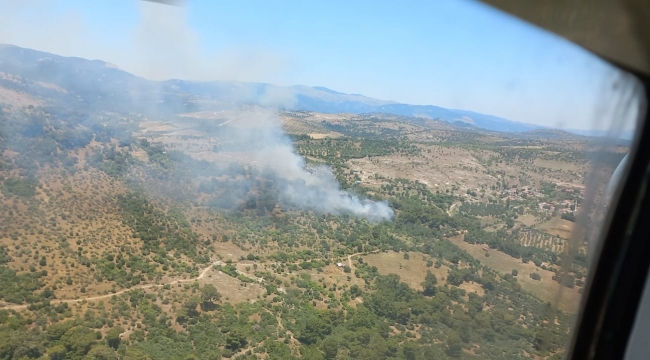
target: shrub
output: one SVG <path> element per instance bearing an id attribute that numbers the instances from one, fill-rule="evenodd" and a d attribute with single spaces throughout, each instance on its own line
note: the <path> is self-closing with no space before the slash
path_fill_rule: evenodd
<path id="1" fill-rule="evenodd" d="M 539 273 L 531 273 L 530 276 L 533 280 L 540 281 L 541 279 L 541 277 Z"/>

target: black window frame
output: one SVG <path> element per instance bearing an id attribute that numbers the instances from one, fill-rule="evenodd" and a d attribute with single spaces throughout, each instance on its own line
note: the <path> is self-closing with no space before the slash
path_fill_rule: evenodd
<path id="1" fill-rule="evenodd" d="M 650 117 L 647 107 L 650 103 L 650 77 L 626 68 L 620 64 L 612 63 L 616 67 L 633 75 L 643 84 L 645 107 L 640 114 L 634 138 L 616 194 L 613 198 L 603 226 L 599 241 L 598 259 L 591 268 L 569 350 L 567 354 L 569 359 L 623 359 L 632 330 L 645 284 L 650 262 Z"/>

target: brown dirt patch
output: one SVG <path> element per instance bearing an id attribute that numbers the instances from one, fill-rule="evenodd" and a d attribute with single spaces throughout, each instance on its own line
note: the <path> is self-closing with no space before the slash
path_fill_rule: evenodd
<path id="1" fill-rule="evenodd" d="M 315 140 L 322 139 L 329 137 L 330 134 L 320 133 L 309 133 L 311 134 L 307 134 L 313 139 L 317 139 Z"/>
<path id="2" fill-rule="evenodd" d="M 473 282 L 472 283 L 466 282 L 462 282 L 458 287 L 464 290 L 468 293 L 475 293 L 480 296 L 483 296 L 485 293 L 485 291 L 481 284 Z"/>
<path id="3" fill-rule="evenodd" d="M 583 172 L 587 168 L 583 165 L 577 165 L 572 163 L 554 160 L 542 159 L 534 159 L 534 165 L 540 167 L 554 170 L 573 171 Z"/>
<path id="4" fill-rule="evenodd" d="M 38 84 L 43 87 L 46 88 L 58 91 L 59 92 L 66 93 L 67 95 L 68 91 L 67 90 L 55 84 L 45 82 L 37 81 Z"/>
<path id="5" fill-rule="evenodd" d="M 561 237 L 565 239 L 570 239 L 571 235 L 574 225 L 574 223 L 567 220 L 561 219 L 561 216 L 557 216 L 544 223 L 537 226 L 537 228 L 551 235 Z"/>
<path id="6" fill-rule="evenodd" d="M 165 123 L 157 121 L 150 121 L 148 122 L 143 122 L 139 125 L 141 129 L 146 132 L 149 131 L 158 132 L 175 130 L 175 127 Z"/>
<path id="7" fill-rule="evenodd" d="M 0 87 L 0 103 L 8 104 L 13 106 L 20 107 L 31 105 L 37 106 L 42 104 L 42 101 L 34 97 L 24 93 L 2 87 Z"/>
<path id="8" fill-rule="evenodd" d="M 535 225 L 537 221 L 537 219 L 534 215 L 530 214 L 526 214 L 524 215 L 520 215 L 516 221 L 526 226 L 530 226 L 528 227 Z"/>
<path id="9" fill-rule="evenodd" d="M 436 275 L 439 285 L 444 285 L 449 269 L 447 266 L 443 265 L 439 268 L 431 267 L 426 267 L 426 261 L 422 260 L 423 255 L 428 258 L 428 255 L 417 252 L 409 252 L 410 259 L 405 261 L 403 253 L 389 252 L 385 253 L 381 253 L 364 256 L 364 261 L 372 266 L 376 266 L 381 274 L 385 275 L 393 273 L 399 275 L 401 279 L 414 289 L 418 290 L 422 290 L 421 284 L 424 280 L 428 270 Z"/>
<path id="10" fill-rule="evenodd" d="M 222 301 L 233 303 L 248 301 L 253 301 L 257 300 L 258 296 L 263 296 L 266 291 L 261 285 L 253 283 L 243 283 L 237 279 L 219 271 L 210 270 L 199 282 L 202 286 L 209 283 L 214 285 L 222 295 Z"/>

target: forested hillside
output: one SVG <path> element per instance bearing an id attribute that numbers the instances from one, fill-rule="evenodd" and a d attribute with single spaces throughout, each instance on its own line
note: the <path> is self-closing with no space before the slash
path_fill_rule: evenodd
<path id="1" fill-rule="evenodd" d="M 1 87 L 16 97 L 0 104 L 0 359 L 440 359 L 560 359 L 565 352 L 587 273 L 586 242 L 569 242 L 576 215 L 584 200 L 584 179 L 596 155 L 592 139 L 564 134 L 497 134 L 406 116 L 327 114 L 305 111 L 281 111 L 250 105 L 206 110 L 207 101 L 172 95 L 167 105 L 153 112 L 125 102 L 110 110 L 123 94 L 105 93 L 108 100 L 74 106 L 75 93 L 97 89 L 66 83 L 36 87 L 36 69 L 2 77 Z M 613 169 L 627 151 L 624 143 L 604 151 L 602 170 Z M 122 80 L 136 92 L 139 82 L 125 75 Z M 88 75 L 105 64 L 92 63 L 86 70 Z"/>

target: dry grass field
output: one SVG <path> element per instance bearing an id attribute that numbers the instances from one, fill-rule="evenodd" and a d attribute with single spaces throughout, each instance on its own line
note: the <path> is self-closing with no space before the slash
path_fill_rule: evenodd
<path id="1" fill-rule="evenodd" d="M 199 284 L 202 286 L 206 284 L 213 284 L 222 295 L 225 301 L 233 303 L 242 302 L 255 301 L 264 295 L 266 291 L 262 285 L 255 283 L 245 283 L 220 271 L 212 270 L 206 274 L 206 276 L 199 280 Z"/>
<path id="2" fill-rule="evenodd" d="M 362 172 L 364 181 L 370 185 L 374 184 L 373 175 L 380 175 L 386 178 L 404 178 L 425 184 L 433 191 L 439 190 L 444 191 L 456 185 L 462 190 L 482 188 L 488 188 L 498 180 L 488 173 L 484 167 L 472 156 L 471 152 L 461 149 L 450 149 L 434 146 L 422 146 L 422 155 L 418 156 L 394 155 L 348 160 L 349 167 Z"/>
<path id="3" fill-rule="evenodd" d="M 470 244 L 463 241 L 462 236 L 449 238 L 449 240 L 467 252 L 481 262 L 481 263 L 503 275 L 510 273 L 514 269 L 518 270 L 517 280 L 523 289 L 533 294 L 542 300 L 550 302 L 557 305 L 560 310 L 570 313 L 575 313 L 580 303 L 581 294 L 578 292 L 578 288 L 568 288 L 560 284 L 552 279 L 554 273 L 550 271 L 541 269 L 531 262 L 525 263 L 506 254 L 495 250 L 490 250 L 490 256 L 486 257 L 483 249 L 483 245 L 477 244 Z M 529 276 L 533 273 L 538 273 L 541 277 L 541 281 L 534 280 Z"/>
<path id="4" fill-rule="evenodd" d="M 541 224 L 537 225 L 536 228 L 545 232 L 553 236 L 557 236 L 566 239 L 570 239 L 571 235 L 575 223 L 567 220 L 562 219 L 559 215 L 550 220 Z"/>
<path id="5" fill-rule="evenodd" d="M 402 280 L 408 284 L 414 289 L 422 291 L 421 283 L 425 280 L 426 272 L 430 271 L 435 275 L 438 280 L 438 284 L 442 285 L 446 283 L 446 278 L 450 268 L 443 264 L 440 268 L 430 267 L 426 267 L 426 260 L 423 260 L 423 256 L 426 257 L 428 255 L 417 252 L 410 252 L 408 260 L 404 259 L 404 253 L 388 252 L 368 255 L 364 257 L 364 261 L 372 266 L 376 266 L 380 274 L 384 275 L 391 274 L 398 274 Z"/>

